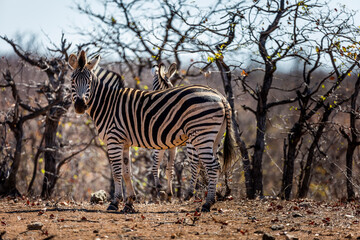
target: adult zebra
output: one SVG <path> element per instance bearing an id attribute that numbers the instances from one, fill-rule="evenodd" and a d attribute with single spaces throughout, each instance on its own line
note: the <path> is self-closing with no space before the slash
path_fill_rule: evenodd
<path id="1" fill-rule="evenodd" d="M 170 80 L 177 70 L 177 66 L 176 63 L 172 63 L 167 71 L 165 66 L 162 62 L 158 65 L 155 65 L 152 70 L 153 74 L 153 90 L 163 90 L 168 89 L 174 87 Z M 197 153 L 194 147 L 189 142 L 187 150 L 187 156 L 189 157 L 191 165 L 191 175 L 190 186 L 187 191 L 186 195 L 185 200 L 189 200 L 193 196 L 197 174 L 197 170 L 199 162 L 198 158 Z M 167 179 L 167 190 L 166 190 L 168 201 L 170 200 L 173 195 L 172 188 L 173 169 L 175 160 L 176 152 L 176 148 L 171 148 L 173 149 L 169 149 L 169 159 L 167 163 L 166 173 Z M 156 188 L 158 193 L 160 192 L 161 186 L 159 179 L 159 167 L 162 160 L 164 156 L 165 150 L 155 150 L 153 156 L 153 162 L 152 171 Z"/>
<path id="2" fill-rule="evenodd" d="M 201 211 L 210 211 L 210 207 L 215 201 L 215 194 L 218 177 L 219 165 L 215 153 L 226 129 L 227 132 L 224 145 L 224 166 L 226 170 L 234 153 L 234 142 L 232 128 L 230 105 L 222 95 L 215 90 L 205 86 L 190 86 L 178 87 L 160 91 L 144 91 L 120 87 L 118 81 L 100 81 L 93 71 L 100 60 L 99 55 L 88 61 L 85 52 L 81 51 L 78 56 L 72 53 L 69 57 L 69 64 L 74 71 L 71 76 L 72 94 L 75 111 L 80 114 L 88 113 L 93 120 L 101 138 L 107 143 L 109 157 L 115 182 L 115 192 L 114 197 L 107 210 L 117 210 L 121 191 L 121 173 L 124 180 L 126 189 L 125 206 L 122 212 L 134 212 L 133 203 L 135 199 L 135 193 L 131 181 L 131 162 L 129 158 L 129 146 L 135 146 L 153 149 L 168 149 L 181 145 L 185 142 L 192 144 L 198 153 L 199 158 L 205 166 L 209 180 L 208 192 L 205 203 L 202 207 Z"/>

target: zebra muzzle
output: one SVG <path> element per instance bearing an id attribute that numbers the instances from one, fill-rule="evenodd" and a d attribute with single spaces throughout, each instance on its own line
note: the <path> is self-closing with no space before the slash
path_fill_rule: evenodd
<path id="1" fill-rule="evenodd" d="M 87 108 L 87 105 L 86 105 L 84 100 L 80 98 L 77 98 L 74 104 L 74 106 L 76 113 L 81 114 L 83 114 Z"/>

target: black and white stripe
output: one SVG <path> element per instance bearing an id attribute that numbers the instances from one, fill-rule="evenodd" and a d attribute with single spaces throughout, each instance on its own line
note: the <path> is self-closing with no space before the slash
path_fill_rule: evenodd
<path id="1" fill-rule="evenodd" d="M 87 113 L 92 117 L 102 139 L 107 142 L 108 152 L 115 182 L 115 198 L 109 206 L 109 210 L 117 209 L 121 186 L 121 174 L 125 182 L 126 192 L 124 213 L 133 211 L 133 203 L 135 195 L 131 180 L 131 162 L 129 156 L 129 147 L 134 146 L 152 149 L 169 149 L 186 143 L 188 148 L 190 144 L 194 147 L 207 172 L 209 182 L 207 198 L 202 210 L 209 211 L 211 206 L 215 201 L 215 191 L 218 178 L 219 166 L 218 160 L 215 153 L 226 129 L 227 132 L 224 144 L 224 167 L 228 166 L 232 156 L 233 144 L 230 106 L 224 97 L 217 91 L 209 87 L 199 85 L 178 87 L 157 91 L 144 91 L 128 88 L 123 88 L 118 81 L 111 79 L 105 79 L 108 81 L 100 81 L 93 71 L 100 60 L 99 56 L 87 62 L 85 52 L 82 51 L 78 56 L 72 54 L 69 58 L 69 64 L 74 70 L 73 86 L 79 86 L 78 82 L 85 76 L 84 68 L 90 71 L 89 83 L 90 95 L 88 99 L 84 99 Z M 76 101 L 73 105 L 77 108 Z M 79 92 L 74 88 L 74 92 Z"/>
<path id="2" fill-rule="evenodd" d="M 161 64 L 154 66 L 152 70 L 153 74 L 153 90 L 161 90 L 168 89 L 174 87 L 170 80 L 177 70 L 177 66 L 176 63 L 172 63 L 167 71 L 165 65 L 161 63 Z M 187 200 L 193 196 L 197 175 L 197 171 L 199 162 L 197 153 L 194 147 L 189 143 L 187 151 L 187 155 L 190 160 L 191 170 L 191 175 L 190 186 L 187 191 L 186 197 L 185 199 Z M 167 197 L 169 201 L 173 195 L 172 186 L 173 171 L 176 153 L 177 148 L 169 149 L 169 159 L 167 163 L 166 173 L 167 179 Z M 153 164 L 152 171 L 154 178 L 155 185 L 158 192 L 161 188 L 159 177 L 159 167 L 162 160 L 164 156 L 165 150 L 155 150 L 153 156 Z"/>

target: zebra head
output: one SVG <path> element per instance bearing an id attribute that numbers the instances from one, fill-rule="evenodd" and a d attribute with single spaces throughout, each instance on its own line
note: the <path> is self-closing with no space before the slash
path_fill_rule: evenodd
<path id="1" fill-rule="evenodd" d="M 78 56 L 71 54 L 68 61 L 70 67 L 74 70 L 71 76 L 72 99 L 74 103 L 74 106 L 76 113 L 83 114 L 88 107 L 87 104 L 89 100 L 91 89 L 91 81 L 95 76 L 92 70 L 96 68 L 100 60 L 100 56 L 98 54 L 89 61 L 87 59 L 85 51 L 82 50 Z"/>
<path id="2" fill-rule="evenodd" d="M 166 66 L 162 63 L 158 64 L 160 65 L 154 65 L 152 69 L 152 73 L 154 77 L 153 83 L 154 89 L 155 90 L 174 87 L 173 86 L 170 80 L 175 74 L 177 70 L 177 65 L 176 63 L 172 63 L 169 67 L 168 71 L 166 71 Z"/>

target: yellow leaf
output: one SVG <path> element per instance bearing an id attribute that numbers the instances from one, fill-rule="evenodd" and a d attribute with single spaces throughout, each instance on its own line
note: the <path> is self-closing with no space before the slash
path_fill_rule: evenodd
<path id="1" fill-rule="evenodd" d="M 44 175 L 45 171 L 44 168 L 43 170 L 42 168 L 41 171 Z"/>

